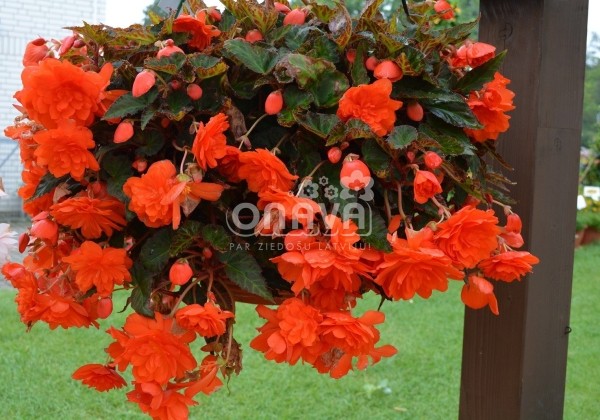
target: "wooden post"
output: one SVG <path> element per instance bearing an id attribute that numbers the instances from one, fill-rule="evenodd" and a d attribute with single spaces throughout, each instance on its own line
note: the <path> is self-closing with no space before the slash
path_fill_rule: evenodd
<path id="1" fill-rule="evenodd" d="M 587 18 L 587 0 L 481 0 L 480 40 L 510 51 L 501 72 L 513 82 L 508 86 L 517 93 L 510 131 L 501 137 L 498 144 L 501 153 L 516 169 L 508 176 L 518 184 L 511 189 L 519 203 L 514 210 L 523 218 L 525 245 L 542 260 L 532 275 L 521 283 L 506 284 L 494 282 L 500 308 L 500 316 L 496 317 L 488 310 L 466 310 L 463 352 L 460 404 L 460 419 L 561 419 L 563 414 L 572 275 L 577 186 L 581 125 Z"/>

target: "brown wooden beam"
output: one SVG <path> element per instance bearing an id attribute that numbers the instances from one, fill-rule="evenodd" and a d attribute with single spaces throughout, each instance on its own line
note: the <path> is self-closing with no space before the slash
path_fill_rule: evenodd
<path id="1" fill-rule="evenodd" d="M 518 183 L 511 190 L 519 203 L 514 210 L 523 218 L 525 243 L 541 260 L 531 276 L 519 284 L 494 283 L 500 307 L 500 316 L 496 317 L 488 310 L 466 310 L 460 400 L 460 419 L 561 419 L 563 412 L 571 293 L 577 186 L 581 125 L 588 0 L 481 0 L 480 40 L 510 51 L 501 73 L 513 81 L 508 87 L 517 93 L 510 131 L 498 139 L 500 152 L 516 169 L 508 176 Z"/>

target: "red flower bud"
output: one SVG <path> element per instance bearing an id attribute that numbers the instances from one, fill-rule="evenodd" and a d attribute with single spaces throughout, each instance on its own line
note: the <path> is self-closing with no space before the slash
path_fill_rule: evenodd
<path id="1" fill-rule="evenodd" d="M 366 164 L 360 160 L 359 160 L 357 155 L 350 154 L 344 161 L 340 174 L 340 182 L 343 187 L 356 191 L 363 189 L 370 183 L 371 179 L 370 171 Z"/>
<path id="2" fill-rule="evenodd" d="M 408 151 L 406 154 L 406 156 L 409 162 L 413 162 L 415 158 L 415 153 L 412 151 Z"/>
<path id="3" fill-rule="evenodd" d="M 328 150 L 327 154 L 329 161 L 333 164 L 335 164 L 339 162 L 342 156 L 342 152 L 340 148 L 338 147 L 333 147 Z"/>
<path id="4" fill-rule="evenodd" d="M 289 7 L 283 4 L 278 2 L 274 2 L 274 6 L 277 11 L 284 14 L 288 14 L 291 10 Z"/>
<path id="5" fill-rule="evenodd" d="M 185 260 L 181 259 L 174 263 L 171 267 L 169 273 L 169 278 L 172 284 L 177 285 L 182 285 L 186 283 L 192 278 L 193 272 L 189 264 Z"/>
<path id="6" fill-rule="evenodd" d="M 209 9 L 208 7 L 208 12 L 209 16 L 213 19 L 213 21 L 217 22 L 221 21 L 222 17 L 222 16 L 219 10 L 214 7 L 210 7 Z"/>
<path id="7" fill-rule="evenodd" d="M 354 62 L 356 58 L 356 50 L 354 49 L 348 49 L 350 50 L 346 51 L 346 59 L 347 59 L 349 63 L 354 63 Z"/>
<path id="8" fill-rule="evenodd" d="M 71 36 L 66 37 L 63 39 L 60 47 L 58 53 L 61 56 L 68 52 L 74 44 L 75 41 L 77 37 L 75 35 L 71 35 Z"/>
<path id="9" fill-rule="evenodd" d="M 283 21 L 284 26 L 285 25 L 302 25 L 304 24 L 306 20 L 306 16 L 305 12 L 299 9 L 293 9 L 286 15 Z"/>
<path id="10" fill-rule="evenodd" d="M 202 253 L 205 259 L 208 259 L 212 258 L 213 254 L 213 253 L 211 249 L 206 247 L 202 251 Z"/>
<path id="11" fill-rule="evenodd" d="M 132 91 L 132 96 L 137 98 L 143 95 L 149 91 L 156 83 L 156 79 L 155 75 L 152 71 L 146 70 L 142 70 L 136 77 L 133 84 Z"/>
<path id="12" fill-rule="evenodd" d="M 260 31 L 255 29 L 248 31 L 244 39 L 248 42 L 253 43 L 264 39 L 264 38 Z"/>
<path id="13" fill-rule="evenodd" d="M 160 124 L 162 128 L 167 128 L 170 124 L 170 119 L 166 117 L 163 117 L 161 120 Z"/>
<path id="14" fill-rule="evenodd" d="M 203 93 L 202 89 L 199 85 L 195 84 L 191 84 L 187 86 L 186 91 L 188 96 L 193 100 L 198 100 L 202 97 Z"/>
<path id="15" fill-rule="evenodd" d="M 437 0 L 434 6 L 434 9 L 441 19 L 448 20 L 453 18 L 454 16 L 454 12 L 451 6 L 447 1 L 448 0 Z"/>
<path id="16" fill-rule="evenodd" d="M 342 151 L 346 149 L 350 146 L 349 142 L 345 141 L 340 144 L 340 148 Z"/>
<path id="17" fill-rule="evenodd" d="M 18 249 L 20 253 L 23 253 L 28 245 L 30 240 L 30 238 L 28 234 L 24 232 L 19 236 L 18 245 Z"/>
<path id="18" fill-rule="evenodd" d="M 37 38 L 27 44 L 23 58 L 22 63 L 25 66 L 31 66 L 36 65 L 48 55 L 49 49 L 46 45 L 46 40 L 43 38 Z"/>
<path id="19" fill-rule="evenodd" d="M 39 220 L 35 221 L 30 229 L 31 235 L 37 238 L 41 239 L 46 240 L 53 244 L 56 244 L 58 237 L 58 225 L 53 221 L 46 218 Z"/>
<path id="20" fill-rule="evenodd" d="M 443 161 L 441 157 L 436 153 L 431 151 L 429 151 L 425 153 L 424 161 L 426 166 L 430 169 L 436 169 L 441 165 Z"/>
<path id="21" fill-rule="evenodd" d="M 407 114 L 408 118 L 412 120 L 412 121 L 419 122 L 423 119 L 424 113 L 422 106 L 417 102 L 412 102 L 407 105 Z"/>
<path id="22" fill-rule="evenodd" d="M 98 318 L 102 319 L 106 319 L 112 313 L 113 309 L 113 303 L 111 298 L 101 298 L 98 303 L 97 306 L 97 312 Z"/>
<path id="23" fill-rule="evenodd" d="M 147 168 L 148 164 L 147 160 L 142 158 L 138 158 L 132 163 L 132 167 L 137 171 L 140 173 L 145 172 Z"/>
<path id="24" fill-rule="evenodd" d="M 400 80 L 403 76 L 402 71 L 398 65 L 392 61 L 388 60 L 384 60 L 378 64 L 375 68 L 374 73 L 374 77 L 378 79 L 386 78 L 393 82 Z"/>
<path id="25" fill-rule="evenodd" d="M 268 96 L 265 102 L 265 110 L 266 114 L 271 115 L 276 115 L 282 110 L 283 106 L 283 96 L 280 90 L 276 90 L 278 91 L 271 92 Z"/>
<path id="26" fill-rule="evenodd" d="M 157 58 L 166 57 L 178 52 L 183 53 L 185 52 L 182 49 L 175 45 L 173 40 L 169 39 L 164 42 L 165 45 L 166 46 L 159 50 L 157 54 Z"/>
<path id="27" fill-rule="evenodd" d="M 379 64 L 379 60 L 375 57 L 374 56 L 370 56 L 365 62 L 365 64 L 366 68 L 370 71 L 374 71 L 378 64 Z"/>
<path id="28" fill-rule="evenodd" d="M 122 143 L 127 141 L 133 137 L 134 133 L 134 129 L 133 124 L 129 120 L 125 120 L 118 125 L 115 131 L 113 138 L 114 143 Z"/>
<path id="29" fill-rule="evenodd" d="M 182 82 L 176 79 L 169 82 L 170 87 L 174 90 L 178 90 L 181 89 L 182 85 Z"/>

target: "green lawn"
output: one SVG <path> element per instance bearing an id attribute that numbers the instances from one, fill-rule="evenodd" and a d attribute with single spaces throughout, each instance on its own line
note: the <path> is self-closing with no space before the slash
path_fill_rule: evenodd
<path id="1" fill-rule="evenodd" d="M 338 381 L 320 375 L 310 367 L 279 365 L 266 361 L 246 345 L 254 335 L 254 327 L 261 325 L 252 306 L 239 305 L 236 337 L 244 344 L 244 370 L 240 376 L 232 378 L 229 387 L 202 399 L 202 406 L 191 409 L 194 419 L 203 416 L 227 419 L 250 418 L 310 418 L 445 419 L 457 417 L 463 308 L 459 298 L 460 284 L 455 281 L 447 294 L 435 294 L 429 301 L 400 302 L 383 306 L 388 318 L 382 329 L 382 343 L 391 343 L 399 349 L 398 355 L 362 372 L 354 372 Z M 15 312 L 12 291 L 1 290 L 0 295 L 0 316 L 2 320 L 0 358 L 0 418 L 47 419 L 80 419 L 146 418 L 130 403 L 126 402 L 123 392 L 97 393 L 70 379 L 70 375 L 80 364 L 105 361 L 104 349 L 111 339 L 104 331 L 110 323 L 122 325 L 124 314 L 118 314 L 103 323 L 100 330 L 57 330 L 51 333 L 45 325 L 38 324 L 27 335 Z M 600 245 L 577 250 L 571 325 L 573 329 L 571 336 L 565 419 L 594 418 L 600 410 L 597 392 L 600 387 L 600 331 L 596 326 L 595 303 L 600 294 Z M 377 303 L 376 299 L 369 299 L 361 306 L 375 308 Z"/>

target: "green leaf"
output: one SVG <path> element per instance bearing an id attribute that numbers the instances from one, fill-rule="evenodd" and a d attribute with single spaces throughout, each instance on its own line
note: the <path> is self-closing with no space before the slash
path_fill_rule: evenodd
<path id="1" fill-rule="evenodd" d="M 51 173 L 46 173 L 41 179 L 39 183 L 36 188 L 34 193 L 30 200 L 36 199 L 52 191 L 59 185 L 67 180 L 68 176 L 64 176 L 59 178 L 55 178 Z"/>
<path id="2" fill-rule="evenodd" d="M 191 101 L 185 90 L 181 89 L 182 90 L 177 90 L 173 91 L 168 95 L 167 99 L 167 103 L 171 112 L 176 115 L 182 113 L 185 109 L 191 105 Z"/>
<path id="3" fill-rule="evenodd" d="M 304 114 L 295 114 L 296 121 L 304 128 L 309 131 L 322 138 L 326 138 L 334 127 L 340 122 L 339 118 L 334 114 L 325 114 L 308 111 Z"/>
<path id="4" fill-rule="evenodd" d="M 205 225 L 202 229 L 202 238 L 207 242 L 215 249 L 222 252 L 230 248 L 231 238 L 223 226 L 219 225 L 211 224 L 213 225 Z"/>
<path id="5" fill-rule="evenodd" d="M 307 90 L 312 93 L 312 94 L 315 99 L 315 104 L 320 107 L 327 108 L 336 106 L 343 95 L 349 89 L 349 82 L 345 75 L 336 70 L 330 70 L 320 74 L 316 81 L 307 86 Z"/>
<path id="6" fill-rule="evenodd" d="M 162 149 L 165 144 L 165 139 L 161 132 L 154 130 L 143 134 L 142 138 L 145 143 L 136 149 L 136 155 L 145 156 L 154 156 Z"/>
<path id="7" fill-rule="evenodd" d="M 394 83 L 392 97 L 395 99 L 410 99 L 423 100 L 427 99 L 439 101 L 458 101 L 462 100 L 462 96 L 452 91 L 440 88 L 419 78 L 406 76 Z"/>
<path id="8" fill-rule="evenodd" d="M 156 273 L 162 270 L 165 266 L 169 258 L 170 247 L 173 236 L 173 231 L 169 228 L 162 228 L 154 233 L 143 245 L 139 257 L 144 267 L 152 272 Z"/>
<path id="9" fill-rule="evenodd" d="M 149 92 L 135 99 L 130 92 L 123 95 L 118 98 L 107 111 L 103 117 L 103 120 L 107 120 L 115 118 L 120 118 L 134 114 L 147 108 L 157 99 L 159 93 L 156 88 L 152 88 Z"/>
<path id="10" fill-rule="evenodd" d="M 287 25 L 283 28 L 290 28 L 285 35 L 285 43 L 289 50 L 293 51 L 297 51 L 306 41 L 311 31 L 317 30 L 315 28 L 304 26 L 291 25 Z"/>
<path id="11" fill-rule="evenodd" d="M 473 91 L 478 91 L 487 83 L 493 80 L 495 74 L 500 68 L 505 58 L 507 51 L 505 50 L 492 59 L 480 66 L 470 71 L 462 78 L 458 82 L 454 88 L 466 95 Z"/>
<path id="12" fill-rule="evenodd" d="M 414 141 L 418 139 L 418 133 L 417 129 L 411 126 L 407 125 L 402 125 L 400 126 L 395 126 L 394 128 L 386 140 L 389 145 L 392 149 L 399 150 L 405 149 L 407 147 Z"/>
<path id="13" fill-rule="evenodd" d="M 327 139 L 327 147 L 345 141 L 349 141 L 357 139 L 377 139 L 378 137 L 371 129 L 368 125 L 361 120 L 357 119 L 351 119 L 345 122 L 340 121 L 331 131 L 331 132 Z"/>
<path id="14" fill-rule="evenodd" d="M 205 79 L 213 77 L 226 72 L 228 67 L 226 63 L 220 58 L 215 57 L 199 53 L 188 56 L 188 60 L 195 70 L 195 72 L 200 79 Z"/>
<path id="15" fill-rule="evenodd" d="M 145 269 L 140 261 L 137 261 L 134 265 L 131 271 L 132 283 L 135 286 L 132 291 L 130 299 L 131 307 L 139 314 L 149 317 L 154 317 L 154 311 L 152 310 L 150 298 L 153 280 L 153 275 Z"/>
<path id="16" fill-rule="evenodd" d="M 182 67 L 186 60 L 186 55 L 180 52 L 176 52 L 166 57 L 157 58 L 153 57 L 151 58 L 147 58 L 144 62 L 144 68 L 172 75 L 175 75 Z"/>
<path id="17" fill-rule="evenodd" d="M 150 107 L 145 109 L 142 113 L 140 122 L 142 131 L 145 130 L 145 129 L 147 125 L 152 119 L 156 114 L 157 110 L 156 107 L 152 106 Z"/>
<path id="18" fill-rule="evenodd" d="M 433 143 L 433 147 L 438 147 L 443 154 L 452 156 L 461 155 L 473 155 L 475 148 L 462 129 L 448 124 L 441 120 L 428 115 L 427 121 L 419 125 L 419 140 L 422 145 L 423 139 Z"/>
<path id="19" fill-rule="evenodd" d="M 363 143 L 362 150 L 362 159 L 367 165 L 378 177 L 383 178 L 387 177 L 390 171 L 391 162 L 391 158 L 378 144 L 376 140 L 368 140 Z"/>
<path id="20" fill-rule="evenodd" d="M 120 155 L 109 153 L 103 158 L 102 163 L 102 168 L 112 177 L 129 176 L 133 173 L 131 166 L 132 162 L 131 162 L 129 157 L 125 155 Z"/>
<path id="21" fill-rule="evenodd" d="M 283 93 L 285 108 L 293 110 L 297 110 L 299 108 L 308 109 L 310 105 L 314 99 L 311 94 L 305 91 L 301 90 L 295 85 L 287 85 Z"/>
<path id="22" fill-rule="evenodd" d="M 449 124 L 459 127 L 476 129 L 481 127 L 479 122 L 464 99 L 462 98 L 459 100 L 445 102 L 431 99 L 425 99 L 420 102 L 431 113 Z"/>
<path id="23" fill-rule="evenodd" d="M 230 56 L 234 57 L 238 60 L 245 66 L 256 73 L 267 74 L 275 67 L 278 58 L 276 52 L 272 49 L 267 49 L 240 39 L 225 40 L 224 46 L 225 50 Z"/>
<path id="24" fill-rule="evenodd" d="M 169 249 L 169 256 L 174 257 L 178 256 L 184 251 L 192 247 L 202 236 L 202 223 L 188 219 L 176 231 L 171 241 Z"/>
<path id="25" fill-rule="evenodd" d="M 363 229 L 359 229 L 358 233 L 360 234 L 362 240 L 376 249 L 382 251 L 387 252 L 391 252 L 391 247 L 387 238 L 388 231 L 386 223 L 382 216 L 374 209 L 370 209 L 370 211 L 366 212 L 367 218 L 366 224 Z"/>
<path id="26" fill-rule="evenodd" d="M 289 54 L 277 64 L 277 68 L 284 70 L 288 75 L 296 80 L 300 88 L 306 88 L 307 85 L 316 82 L 321 74 L 328 70 L 336 70 L 334 64 L 328 61 L 311 57 L 301 54 Z"/>
<path id="27" fill-rule="evenodd" d="M 351 66 L 351 75 L 354 87 L 363 84 L 368 84 L 370 80 L 365 65 L 365 59 L 367 51 L 367 47 L 365 42 L 361 42 L 358 47 L 356 51 L 356 56 L 354 61 Z"/>
<path id="28" fill-rule="evenodd" d="M 340 51 L 336 43 L 323 34 L 317 38 L 312 43 L 312 48 L 307 53 L 307 55 L 316 58 L 324 59 L 329 61 L 335 64 L 339 62 L 340 56 Z"/>
<path id="29" fill-rule="evenodd" d="M 260 266 L 251 254 L 243 250 L 233 249 L 219 255 L 219 261 L 226 265 L 224 269 L 228 278 L 244 290 L 251 293 L 272 301 L 272 295 L 268 288 L 266 281 L 262 274 Z"/>

